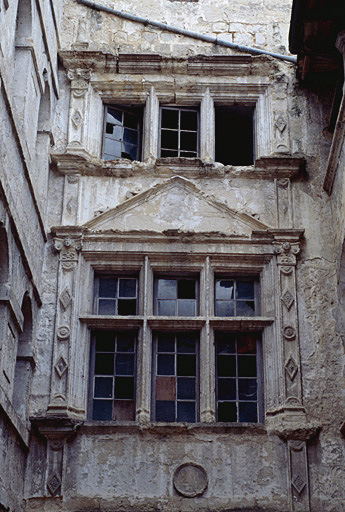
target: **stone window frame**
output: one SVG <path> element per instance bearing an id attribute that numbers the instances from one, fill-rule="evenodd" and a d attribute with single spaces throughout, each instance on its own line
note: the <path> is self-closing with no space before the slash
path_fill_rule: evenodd
<path id="1" fill-rule="evenodd" d="M 90 262 L 87 253 L 83 263 L 88 267 L 89 283 L 88 289 L 84 288 L 82 293 L 89 295 L 84 307 L 88 312 L 80 315 L 83 340 L 89 338 L 85 329 L 94 330 L 128 330 L 137 332 L 137 360 L 136 421 L 144 420 L 152 423 L 152 371 L 153 333 L 162 330 L 180 330 L 198 331 L 200 338 L 200 368 L 208 369 L 207 373 L 200 383 L 199 423 L 216 422 L 215 361 L 214 332 L 217 330 L 237 332 L 244 331 L 262 331 L 262 344 L 273 335 L 271 330 L 274 318 L 261 314 L 254 317 L 232 317 L 226 318 L 214 316 L 214 293 L 209 291 L 214 289 L 215 276 L 221 273 L 230 276 L 250 276 L 260 280 L 260 288 L 269 294 L 271 277 L 261 257 L 251 257 L 251 263 L 234 262 L 233 257 L 219 258 L 206 254 L 196 257 L 191 256 L 181 264 L 178 257 L 176 262 L 172 262 L 165 254 L 152 254 L 145 256 L 138 255 L 132 260 L 132 253 L 119 255 L 115 254 L 110 258 L 97 251 L 96 262 L 94 254 Z M 94 275 L 101 272 L 127 275 L 134 272 L 139 274 L 139 300 L 138 315 L 125 317 L 96 315 L 92 314 L 93 290 Z M 173 274 L 200 275 L 200 306 L 199 317 L 160 317 L 154 314 L 154 275 Z M 260 402 L 260 414 L 258 425 L 264 422 L 265 395 Z M 267 356 L 263 355 L 263 368 L 268 366 Z M 89 344 L 84 347 L 87 353 L 90 349 Z M 265 389 L 267 380 L 261 385 Z"/>
<path id="2" fill-rule="evenodd" d="M 160 147 L 160 110 L 162 106 L 190 107 L 199 109 L 199 159 L 208 163 L 215 163 L 215 107 L 230 106 L 235 104 L 254 107 L 254 161 L 271 153 L 273 125 L 271 127 L 270 100 L 268 92 L 269 85 L 262 80 L 257 82 L 245 83 L 227 82 L 199 84 L 195 85 L 194 89 L 182 86 L 177 90 L 170 85 L 164 87 L 164 83 L 157 83 L 148 90 L 132 93 L 129 86 L 127 90 L 116 87 L 116 92 L 109 90 L 104 90 L 101 83 L 95 83 L 94 91 L 96 95 L 92 107 L 92 117 L 98 114 L 101 120 L 105 105 L 143 107 L 142 149 L 141 161 L 145 163 L 154 160 L 158 162 L 168 162 L 167 157 L 161 159 L 159 155 Z M 100 128 L 102 133 L 96 142 L 96 152 L 98 156 L 102 151 L 104 124 Z M 172 157 L 171 161 L 178 162 L 178 158 Z M 129 77 L 128 84 L 132 82 Z M 90 128 L 86 127 L 86 131 Z"/>

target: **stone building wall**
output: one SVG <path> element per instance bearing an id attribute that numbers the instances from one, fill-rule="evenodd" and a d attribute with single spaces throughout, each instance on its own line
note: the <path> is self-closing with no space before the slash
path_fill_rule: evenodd
<path id="1" fill-rule="evenodd" d="M 5 164 L 2 176 L 4 197 L 19 197 L 0 211 L 5 220 L 0 235 L 13 248 L 0 264 L 10 270 L 1 290 L 9 290 L 8 281 L 13 281 L 18 307 L 3 299 L 1 314 L 11 317 L 10 307 L 17 311 L 17 339 L 5 334 L 7 364 L 15 378 L 15 349 L 21 346 L 20 360 L 33 380 L 20 384 L 31 387 L 28 414 L 5 388 L 2 401 L 6 406 L 4 445 L 18 446 L 16 456 L 9 448 L 2 451 L 17 461 L 8 475 L 16 484 L 1 479 L 0 506 L 20 511 L 23 496 L 26 511 L 209 511 L 342 512 L 345 495 L 340 483 L 344 478 L 344 375 L 343 312 L 340 248 L 343 237 L 341 218 L 342 176 L 337 172 L 333 200 L 322 190 L 325 169 L 332 142 L 325 129 L 331 108 L 327 92 L 302 89 L 296 81 L 292 62 L 211 44 L 132 21 L 68 0 L 56 6 L 55 24 L 48 3 L 33 3 L 33 38 L 40 65 L 36 80 L 41 92 L 36 99 L 29 86 L 24 96 L 17 93 L 17 81 L 1 73 L 7 116 L 15 116 L 20 104 L 18 137 L 7 137 L 4 161 L 16 162 L 16 182 Z M 229 2 L 188 1 L 143 2 L 135 6 L 103 0 L 103 5 L 157 21 L 272 52 L 286 53 L 290 5 L 283 2 Z M 196 422 L 155 421 L 154 355 L 156 333 L 197 332 L 200 373 Z M 109 333 L 137 333 L 134 419 L 121 421 L 92 419 L 92 375 L 94 367 L 94 338 Z M 215 344 L 218 334 L 257 339 L 258 415 L 256 421 L 217 421 Z M 215 114 L 234 106 L 254 107 L 255 155 L 253 164 L 228 165 L 215 161 Z M 160 157 L 160 110 L 163 105 L 191 109 L 199 115 L 197 158 Z M 105 106 L 141 113 L 142 144 L 138 162 L 123 158 L 104 159 Z M 198 311 L 193 317 L 157 315 L 156 280 L 164 277 L 197 279 Z M 103 276 L 138 278 L 137 314 L 97 314 L 97 289 Z M 215 281 L 222 279 L 255 282 L 255 314 L 219 318 L 215 313 Z M 39 50 L 41 26 L 35 8 L 41 4 L 46 33 L 52 34 L 62 19 L 60 38 L 48 37 L 50 52 Z M 12 27 L 4 39 L 9 59 L 14 59 L 13 39 L 14 5 L 0 13 L 12 19 Z M 50 90 L 50 108 L 39 115 L 39 102 Z M 26 352 L 24 331 L 32 332 L 32 353 Z M 33 323 L 23 320 L 30 300 Z M 12 475 L 22 470 L 23 488 Z M 24 139 L 21 158 L 13 156 Z M 6 134 L 10 122 L 5 119 L 0 125 Z M 56 70 L 58 40 L 60 69 Z M 20 227 L 11 236 L 13 222 Z M 18 404 L 18 421 L 12 403 Z"/>

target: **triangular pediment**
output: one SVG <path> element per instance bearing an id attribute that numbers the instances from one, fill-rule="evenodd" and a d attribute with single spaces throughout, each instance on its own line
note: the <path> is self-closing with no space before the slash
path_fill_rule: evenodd
<path id="1" fill-rule="evenodd" d="M 268 230 L 268 226 L 247 214 L 238 212 L 230 208 L 226 205 L 206 195 L 190 181 L 179 176 L 175 176 L 161 184 L 156 185 L 150 189 L 135 196 L 114 208 L 107 211 L 86 223 L 84 227 L 92 231 L 130 231 L 135 230 L 161 232 L 169 230 L 177 230 L 181 232 L 209 233 L 218 232 L 229 235 L 250 236 L 253 230 Z"/>

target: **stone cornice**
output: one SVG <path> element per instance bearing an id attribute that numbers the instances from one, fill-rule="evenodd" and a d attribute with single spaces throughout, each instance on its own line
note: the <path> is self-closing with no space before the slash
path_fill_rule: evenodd
<path id="1" fill-rule="evenodd" d="M 271 156 L 258 158 L 253 166 L 225 166 L 221 164 L 205 162 L 198 158 L 194 159 L 176 158 L 157 159 L 149 162 L 134 162 L 124 159 L 105 161 L 83 152 L 68 152 L 51 155 L 54 167 L 62 175 L 103 176 L 126 178 L 140 174 L 145 176 L 152 175 L 160 177 L 169 177 L 178 174 L 183 174 L 189 177 L 221 178 L 225 177 L 232 178 L 263 179 L 267 180 L 278 179 L 291 179 L 304 171 L 305 161 L 303 157 L 283 156 Z"/>
<path id="2" fill-rule="evenodd" d="M 277 69 L 277 63 L 264 56 L 238 55 L 214 55 L 208 56 L 198 55 L 187 58 L 181 58 L 165 57 L 158 54 L 114 54 L 110 52 L 93 51 L 81 49 L 59 51 L 59 55 L 63 64 L 66 69 L 79 68 L 89 68 L 93 71 L 101 73 L 134 74 L 176 74 L 197 75 L 204 74 L 216 76 L 239 76 L 265 73 L 265 70 Z"/>

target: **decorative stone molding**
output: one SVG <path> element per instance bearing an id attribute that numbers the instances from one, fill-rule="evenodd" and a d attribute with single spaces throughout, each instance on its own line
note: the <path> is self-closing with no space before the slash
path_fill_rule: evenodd
<path id="1" fill-rule="evenodd" d="M 302 440 L 289 440 L 287 443 L 288 448 L 289 466 L 289 471 L 291 495 L 292 507 L 294 511 L 302 512 L 306 512 L 310 510 L 309 488 L 308 477 L 308 470 L 306 446 L 306 442 Z"/>
<path id="2" fill-rule="evenodd" d="M 175 490 L 184 497 L 191 498 L 202 495 L 206 490 L 208 485 L 208 481 L 207 474 L 205 470 L 202 466 L 192 463 L 185 463 L 178 467 L 175 471 L 173 477 L 173 482 Z"/>
<path id="3" fill-rule="evenodd" d="M 78 260 L 78 253 L 82 247 L 82 237 L 76 239 L 68 238 L 54 238 L 54 247 L 56 251 L 60 252 L 60 259 L 62 267 L 65 271 L 70 271 L 74 269 Z"/>
<path id="4" fill-rule="evenodd" d="M 75 97 L 80 97 L 85 93 L 88 88 L 91 77 L 91 69 L 85 69 L 80 68 L 76 69 L 70 69 L 67 71 L 67 75 L 71 82 L 71 88 L 77 93 Z M 81 92 L 84 91 L 84 93 Z"/>

